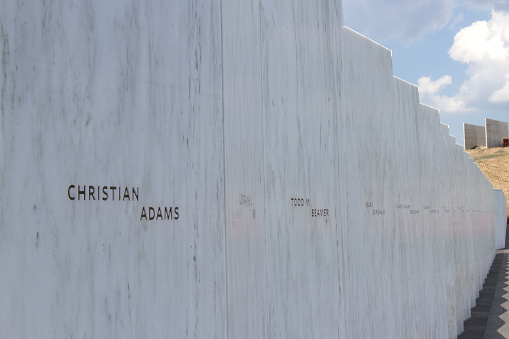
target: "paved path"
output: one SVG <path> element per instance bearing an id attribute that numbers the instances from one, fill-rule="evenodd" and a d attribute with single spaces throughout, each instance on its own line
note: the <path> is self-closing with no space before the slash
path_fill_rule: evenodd
<path id="1" fill-rule="evenodd" d="M 494 339 L 509 338 L 509 231 L 508 229 L 506 240 L 506 249 L 498 250 L 483 287 L 476 302 L 476 306 L 471 310 L 472 314 L 471 318 L 464 322 L 464 331 L 457 339 Z"/>
<path id="2" fill-rule="evenodd" d="M 500 256 L 500 265 L 498 278 L 494 292 L 493 300 L 487 322 L 485 332 L 484 338 L 491 338 L 495 339 L 500 338 L 509 338 L 509 272 L 508 268 L 509 264 L 509 249 L 506 249 L 497 251 L 497 256 Z"/>

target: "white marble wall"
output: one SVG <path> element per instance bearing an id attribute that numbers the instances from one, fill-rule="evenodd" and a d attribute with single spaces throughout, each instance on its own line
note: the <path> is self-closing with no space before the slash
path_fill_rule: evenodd
<path id="1" fill-rule="evenodd" d="M 436 110 L 419 104 L 418 88 L 392 76 L 392 52 L 343 26 L 341 1 L 291 2 L 222 0 L 204 4 L 157 1 L 25 4 L 20 1 L 0 2 L 1 51 L 0 172 L 0 333 L 6 337 L 117 337 L 368 338 L 455 337 L 461 330 L 494 257 L 497 205 L 491 184 L 449 135 Z M 125 199 L 89 199 L 88 186 L 137 187 L 140 197 Z M 172 207 L 172 218 L 157 217 L 157 207 Z M 74 200 L 78 186 L 87 185 L 87 199 Z M 156 207 L 152 221 L 149 207 Z"/>
<path id="2" fill-rule="evenodd" d="M 335 203 L 339 189 L 336 177 L 344 173 L 343 164 L 337 164 L 337 124 L 339 104 L 340 79 L 336 73 L 338 58 L 340 54 L 341 12 L 335 3 L 323 1 L 319 4 L 305 1 L 283 2 L 261 1 L 261 42 L 264 133 L 263 131 L 265 172 L 265 212 L 267 279 L 267 335 L 272 338 L 289 338 L 336 337 L 343 326 L 340 296 L 340 279 L 342 275 L 338 252 L 342 208 Z"/>
<path id="3" fill-rule="evenodd" d="M 143 338 L 225 337 L 227 332 L 224 152 L 221 41 L 221 15 L 219 3 L 198 3 L 155 1 L 34 2 L 29 5 L 21 1 L 1 1 L 0 9 L 2 73 L 0 139 L 2 143 L 0 212 L 0 336 L 8 338 L 132 337 Z M 70 200 L 67 193 L 70 185 L 139 187 L 139 201 Z M 142 208 L 178 207 L 178 220 L 172 209 L 172 220 L 140 220 Z"/>
<path id="4" fill-rule="evenodd" d="M 226 236 L 228 319 L 228 338 L 266 338 L 267 321 L 266 316 L 267 291 L 266 282 L 266 248 L 264 180 L 263 115 L 261 69 L 262 65 L 259 50 L 261 42 L 260 25 L 260 9 L 257 1 L 238 1 L 223 1 L 222 7 L 223 27 L 222 41 L 223 47 L 223 73 L 225 153 L 226 201 Z"/>
<path id="5" fill-rule="evenodd" d="M 400 294 L 399 286 L 391 280 L 398 275 L 400 255 L 394 211 L 396 176 L 392 171 L 397 147 L 387 147 L 394 144 L 395 131 L 390 125 L 394 120 L 394 109 L 391 52 L 367 39 L 348 29 L 344 29 L 343 36 L 342 78 L 343 84 L 341 95 L 341 113 L 345 120 L 344 132 L 346 136 L 346 154 L 347 224 L 342 229 L 342 244 L 344 272 L 344 291 L 346 337 L 387 337 L 400 336 L 394 331 L 402 320 L 401 314 L 398 314 Z M 385 312 L 386 306 L 392 304 L 396 306 L 391 312 Z M 379 324 L 376 326 L 365 326 L 365 323 Z M 361 318 L 365 318 L 365 322 L 354 321 Z"/>
<path id="6" fill-rule="evenodd" d="M 506 198 L 503 191 L 499 189 L 494 189 L 494 201 L 496 236 L 496 248 L 501 249 L 505 248 L 506 231 L 507 221 L 507 203 Z"/>

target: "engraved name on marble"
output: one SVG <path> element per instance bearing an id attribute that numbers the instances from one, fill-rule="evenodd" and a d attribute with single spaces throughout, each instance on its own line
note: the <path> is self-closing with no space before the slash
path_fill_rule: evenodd
<path id="1" fill-rule="evenodd" d="M 72 184 L 68 186 L 67 193 L 69 200 L 76 201 L 139 201 L 139 187 L 131 187 L 129 191 L 129 187 L 115 186 L 110 186 L 76 185 Z M 139 220 L 153 221 L 162 220 L 179 220 L 179 206 L 166 206 L 160 207 L 146 206 L 148 207 L 142 206 Z"/>
<path id="2" fill-rule="evenodd" d="M 118 196 L 117 201 L 139 201 L 139 187 L 131 187 L 131 192 L 128 187 L 114 186 L 107 186 L 79 185 L 75 185 L 71 184 L 68 188 L 67 192 L 69 200 L 90 200 L 105 201 L 110 200 L 115 201 L 115 196 Z"/>

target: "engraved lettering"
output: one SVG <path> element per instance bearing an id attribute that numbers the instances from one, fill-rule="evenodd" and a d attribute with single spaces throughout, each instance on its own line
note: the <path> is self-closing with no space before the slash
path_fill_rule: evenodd
<path id="1" fill-rule="evenodd" d="M 171 219 L 172 217 L 172 207 L 169 208 L 169 211 L 167 207 L 165 207 L 164 210 L 165 216 L 165 220 Z"/>
<path id="2" fill-rule="evenodd" d="M 75 200 L 75 196 L 73 195 L 72 197 L 71 194 L 70 190 L 75 188 L 75 185 L 70 185 L 68 188 L 68 196 L 70 200 Z"/>
<path id="3" fill-rule="evenodd" d="M 130 200 L 129 191 L 127 187 L 124 190 L 123 201 L 127 200 L 126 199 L 126 197 L 129 202 Z"/>
<path id="4" fill-rule="evenodd" d="M 169 206 L 162 207 L 158 207 L 148 206 L 146 209 L 144 205 L 141 211 L 140 220 L 147 220 L 151 221 L 164 220 L 178 220 L 179 216 L 178 207 L 167 207 Z M 148 209 L 148 215 L 146 214 Z"/>
<path id="5" fill-rule="evenodd" d="M 314 217 L 328 217 L 329 215 L 329 210 L 327 209 L 311 209 L 311 216 Z"/>
<path id="6" fill-rule="evenodd" d="M 293 207 L 297 207 L 310 206 L 310 199 L 304 198 L 291 198 L 291 202 Z"/>
<path id="7" fill-rule="evenodd" d="M 241 195 L 240 198 L 240 205 L 243 206 L 252 206 L 253 204 L 253 200 L 251 195 Z"/>
<path id="8" fill-rule="evenodd" d="M 92 198 L 94 201 L 95 199 L 95 195 L 94 197 L 95 191 L 95 187 L 93 186 L 89 186 L 89 197 L 88 201 L 89 200 Z"/>
<path id="9" fill-rule="evenodd" d="M 108 198 L 107 186 L 103 186 L 102 190 L 104 195 L 106 195 L 101 199 L 104 201 L 106 201 Z"/>
<path id="10" fill-rule="evenodd" d="M 82 191 L 80 188 L 81 186 L 78 185 L 78 200 L 80 200 L 80 195 L 83 195 L 83 200 L 85 200 L 85 196 L 86 194 L 85 187 L 86 187 L 85 185 Z"/>

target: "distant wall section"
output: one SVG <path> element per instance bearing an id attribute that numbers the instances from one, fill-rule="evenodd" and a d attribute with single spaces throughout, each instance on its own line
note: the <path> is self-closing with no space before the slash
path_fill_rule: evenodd
<path id="1" fill-rule="evenodd" d="M 483 126 L 481 126 L 463 123 L 464 145 L 465 150 L 471 149 L 477 146 L 481 146 L 486 147 L 486 128 Z"/>
<path id="2" fill-rule="evenodd" d="M 488 148 L 499 147 L 503 147 L 503 138 L 508 138 L 508 123 L 490 119 L 486 118 L 485 123 L 486 147 Z"/>

